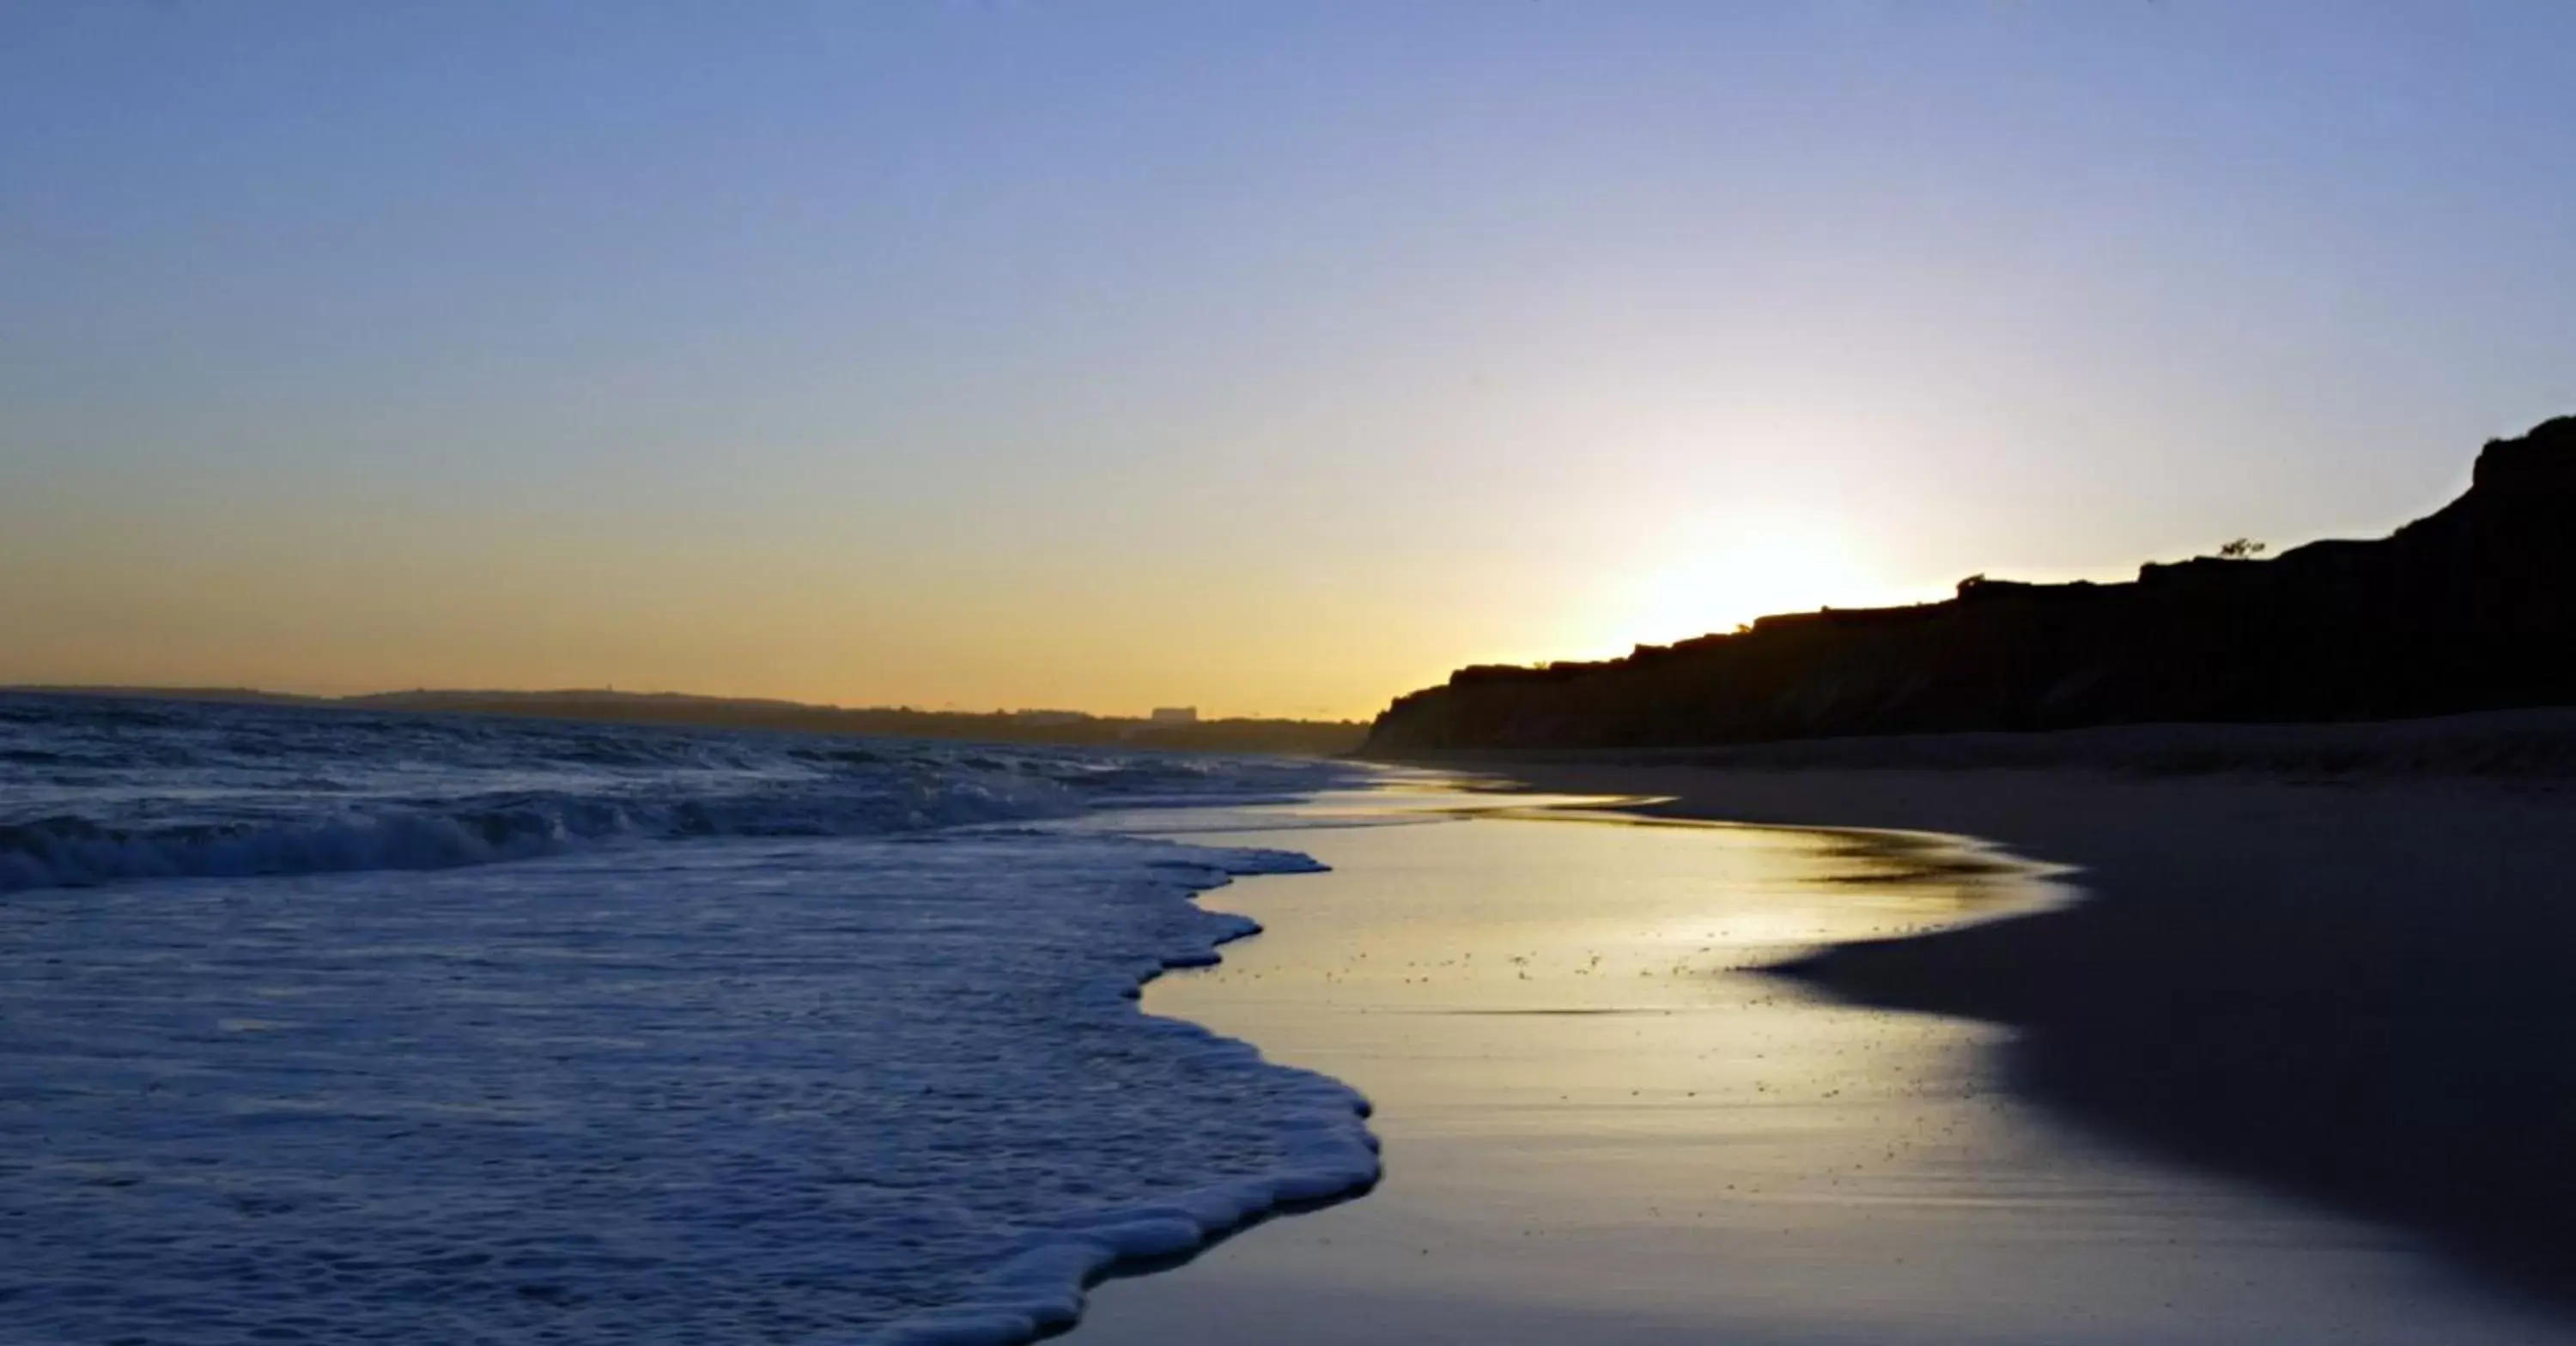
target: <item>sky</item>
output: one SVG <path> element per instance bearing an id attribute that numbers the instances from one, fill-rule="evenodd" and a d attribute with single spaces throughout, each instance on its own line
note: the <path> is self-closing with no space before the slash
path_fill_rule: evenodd
<path id="1" fill-rule="evenodd" d="M 2457 494 L 2478 444 L 2576 406 L 2576 5 L 2163 0 L 1759 3 L 820 2 L 0 0 L 0 681 L 226 684 L 309 691 L 606 685 L 863 704 L 1362 716 L 1464 664 L 1604 656 L 1786 610 L 1940 598 L 1964 575 L 2115 578 L 2228 541 L 2377 535 Z"/>

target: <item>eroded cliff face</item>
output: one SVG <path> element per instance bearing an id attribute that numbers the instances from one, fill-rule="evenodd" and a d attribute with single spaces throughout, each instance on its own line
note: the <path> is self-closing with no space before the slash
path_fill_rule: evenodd
<path id="1" fill-rule="evenodd" d="M 2576 703 L 2576 417 L 2561 417 L 2483 449 L 2467 494 L 2383 540 L 2317 542 L 2266 561 L 2206 559 L 2144 567 L 2134 583 L 2053 585 L 1971 582 L 1951 601 L 1905 608 L 1835 611 L 1766 618 L 1742 634 L 1709 636 L 1600 663 L 1463 669 L 1442 686 L 1403 696 L 1378 718 L 1363 752 L 1458 748 L 1706 745 L 1820 736 L 2057 728 L 2141 722 L 2361 720 Z"/>

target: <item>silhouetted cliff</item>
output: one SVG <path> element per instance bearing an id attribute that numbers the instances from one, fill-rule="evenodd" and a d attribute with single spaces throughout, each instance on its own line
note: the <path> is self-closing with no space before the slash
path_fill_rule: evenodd
<path id="1" fill-rule="evenodd" d="M 2144 567 L 2135 583 L 2050 585 L 1970 580 L 1951 601 L 1895 609 L 1841 610 L 1765 618 L 1743 633 L 1707 636 L 1605 662 L 1461 669 L 1444 685 L 1399 698 L 1376 722 L 1363 752 L 1463 748 L 1701 745 L 1829 736 L 1988 730 L 2043 730 L 2118 723 L 2383 719 L 2524 706 L 2576 704 L 2576 416 L 2485 446 L 2466 495 L 2380 541 L 2319 541 L 2266 561 L 2205 559 Z"/>

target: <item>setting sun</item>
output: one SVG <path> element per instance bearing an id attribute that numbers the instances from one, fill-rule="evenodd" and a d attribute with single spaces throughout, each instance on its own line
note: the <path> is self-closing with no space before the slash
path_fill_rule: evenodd
<path id="1" fill-rule="evenodd" d="M 1664 643 L 1734 628 L 1767 614 L 1811 611 L 1824 606 L 1867 606 L 1907 600 L 1891 596 L 1892 586 L 1876 570 L 1863 547 L 1837 528 L 1806 521 L 1776 520 L 1713 531 L 1695 540 L 1692 550 L 1635 582 L 1604 641 Z"/>

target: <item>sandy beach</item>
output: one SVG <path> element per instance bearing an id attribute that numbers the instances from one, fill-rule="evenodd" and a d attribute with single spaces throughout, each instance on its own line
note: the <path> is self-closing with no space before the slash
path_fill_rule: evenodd
<path id="1" fill-rule="evenodd" d="M 1559 788 L 1613 789 L 1667 797 L 1658 815 L 1926 828 L 1972 835 L 2069 867 L 2088 900 L 2050 914 L 1930 939 L 1855 942 L 1822 953 L 1802 971 L 1840 996 L 2014 1025 L 2007 1066 L 2016 1093 L 2088 1125 L 2201 1166 L 2423 1233 L 2476 1271 L 2564 1301 L 2576 1262 L 2567 1213 L 2576 1167 L 2562 1140 L 2576 1121 L 2576 1067 L 2561 1049 L 2576 1003 L 2554 961 L 2576 932 L 2576 887 L 2566 876 L 2576 803 L 2555 770 L 2498 770 L 2488 716 L 2453 723 L 2293 730 L 2308 746 L 2289 759 L 2227 747 L 2227 731 L 2202 731 L 2187 772 L 2120 755 L 2110 765 L 1921 769 L 1904 757 L 1939 742 L 1813 745 L 1818 758 L 1879 752 L 1878 766 L 1799 765 L 1798 744 L 1768 748 L 1768 769 L 1715 761 L 1521 763 L 1518 778 Z M 2186 737 L 2142 728 L 2074 737 L 2130 746 Z M 2373 747 L 2401 737 L 2414 745 L 2399 754 Z M 2237 742 L 2262 744 L 2277 731 L 2253 730 Z"/>
<path id="2" fill-rule="evenodd" d="M 2187 884 L 2171 911 L 2230 909 L 2256 891 L 2374 911 L 2443 878 L 2416 849 L 2434 844 L 2501 894 L 2539 881 L 2565 807 L 2553 796 L 2473 785 L 2325 789 L 2268 781 L 2141 779 L 2067 771 L 1717 770 L 1700 763 L 1513 762 L 1518 784 L 1566 795 L 1674 797 L 1613 813 L 1577 800 L 1463 795 L 1323 800 L 1301 811 L 1427 809 L 1411 824 L 1197 838 L 1296 847 L 1335 867 L 1331 875 L 1250 880 L 1204 899 L 1267 926 L 1212 970 L 1168 976 L 1147 989 L 1147 1009 L 1191 1019 L 1352 1083 L 1375 1099 L 1387 1178 L 1365 1199 L 1251 1229 L 1178 1268 L 1100 1285 L 1075 1339 L 1092 1343 L 1239 1342 L 2557 1342 L 2576 1332 L 2505 1248 L 2348 1187 L 2277 1171 L 2108 1103 L 2048 1070 L 2051 1051 L 2075 1048 L 2006 990 L 1971 1006 L 1989 968 L 1916 972 L 1954 949 L 1989 949 Z M 1876 955 L 1789 979 L 1767 969 L 1829 948 Z M 2236 987 L 2237 954 L 2216 949 L 2210 986 Z M 1791 827 L 1690 826 L 1690 814 Z M 1902 829 L 1893 839 L 1810 827 Z M 2008 853 L 1925 833 L 1991 838 Z"/>

